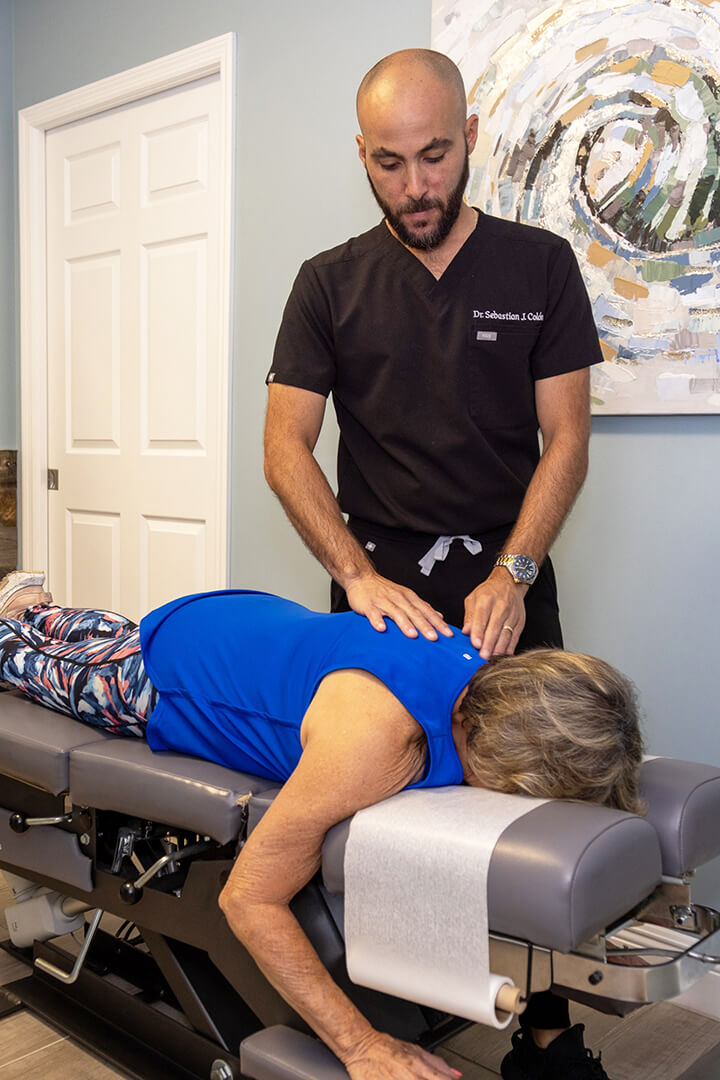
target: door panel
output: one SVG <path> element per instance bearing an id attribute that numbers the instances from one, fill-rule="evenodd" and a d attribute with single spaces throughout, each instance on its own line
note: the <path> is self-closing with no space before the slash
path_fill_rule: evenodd
<path id="1" fill-rule="evenodd" d="M 67 261 L 65 268 L 64 296 L 65 342 L 65 421 L 68 452 L 90 450 L 120 451 L 120 397 L 122 389 L 120 375 L 120 257 L 118 252 Z"/>
<path id="2" fill-rule="evenodd" d="M 191 451 L 204 453 L 206 448 L 206 430 L 207 338 L 208 334 L 207 299 L 203 284 L 207 276 L 206 238 L 153 244 L 143 249 L 141 300 L 141 359 L 143 448 L 148 451 Z M 177 309 L 183 311 L 183 319 L 177 319 Z"/>
<path id="3" fill-rule="evenodd" d="M 119 556 L 120 552 L 120 515 L 65 508 L 65 572 L 73 606 L 120 610 Z"/>
<path id="4" fill-rule="evenodd" d="M 141 549 L 141 598 L 144 607 L 148 610 L 160 605 L 173 593 L 180 595 L 196 591 L 198 579 L 205 561 L 206 526 L 204 521 L 151 517 L 143 517 L 142 522 Z M 183 567 L 182 573 L 178 574 L 176 567 Z"/>

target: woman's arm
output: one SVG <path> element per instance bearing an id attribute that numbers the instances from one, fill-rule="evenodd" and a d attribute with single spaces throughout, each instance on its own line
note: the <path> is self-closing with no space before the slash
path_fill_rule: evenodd
<path id="1" fill-rule="evenodd" d="M 387 798 L 411 782 L 422 767 L 424 749 L 419 726 L 379 680 L 364 673 L 343 671 L 324 679 L 305 719 L 303 730 L 305 748 L 298 766 L 251 835 L 235 865 L 219 901 L 233 931 L 246 946 L 269 981 L 345 1064 L 353 1080 L 427 1080 L 458 1075 L 437 1057 L 376 1031 L 333 981 L 288 907 L 292 898 L 319 869 L 323 841 L 328 828 L 359 810 Z"/>

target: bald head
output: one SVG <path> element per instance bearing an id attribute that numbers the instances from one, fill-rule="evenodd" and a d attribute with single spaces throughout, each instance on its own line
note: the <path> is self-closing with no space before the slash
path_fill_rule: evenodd
<path id="1" fill-rule="evenodd" d="M 446 55 L 432 50 L 422 49 L 408 49 L 390 54 L 373 66 L 363 79 L 357 92 L 357 112 L 360 128 L 364 132 L 370 114 L 375 110 L 395 107 L 410 96 L 422 96 L 440 92 L 445 96 L 457 122 L 462 126 L 465 122 L 467 109 L 464 85 L 458 68 Z"/>

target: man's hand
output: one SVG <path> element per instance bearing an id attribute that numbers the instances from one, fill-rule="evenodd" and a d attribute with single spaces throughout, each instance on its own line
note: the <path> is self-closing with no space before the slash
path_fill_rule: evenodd
<path id="1" fill-rule="evenodd" d="M 528 586 L 516 584 L 505 567 L 496 567 L 485 581 L 466 597 L 463 632 L 469 635 L 473 646 L 479 650 L 483 658 L 487 660 L 494 655 L 513 654 L 526 621 L 524 599 Z"/>
<path id="2" fill-rule="evenodd" d="M 372 571 L 344 584 L 347 598 L 352 610 L 367 617 L 374 629 L 382 633 L 386 628 L 385 617 L 392 619 L 407 638 L 416 638 L 419 631 L 427 640 L 437 640 L 438 631 L 446 636 L 453 636 L 452 631 L 443 618 L 442 614 L 433 608 L 410 589 L 397 584 Z"/>
<path id="3" fill-rule="evenodd" d="M 439 1057 L 426 1051 L 415 1045 L 395 1039 L 386 1034 L 374 1031 L 371 1036 L 358 1048 L 348 1055 L 343 1055 L 345 1065 L 352 1080 L 433 1080 L 455 1078 L 463 1075 L 449 1066 Z"/>

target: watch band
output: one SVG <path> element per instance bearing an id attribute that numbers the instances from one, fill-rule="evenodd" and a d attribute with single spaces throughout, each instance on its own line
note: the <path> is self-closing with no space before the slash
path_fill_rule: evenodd
<path id="1" fill-rule="evenodd" d="M 501 566 L 506 568 L 512 576 L 515 583 L 520 584 L 532 585 L 536 579 L 538 574 L 538 566 L 530 556 L 518 554 L 502 554 L 495 559 L 495 566 Z"/>

